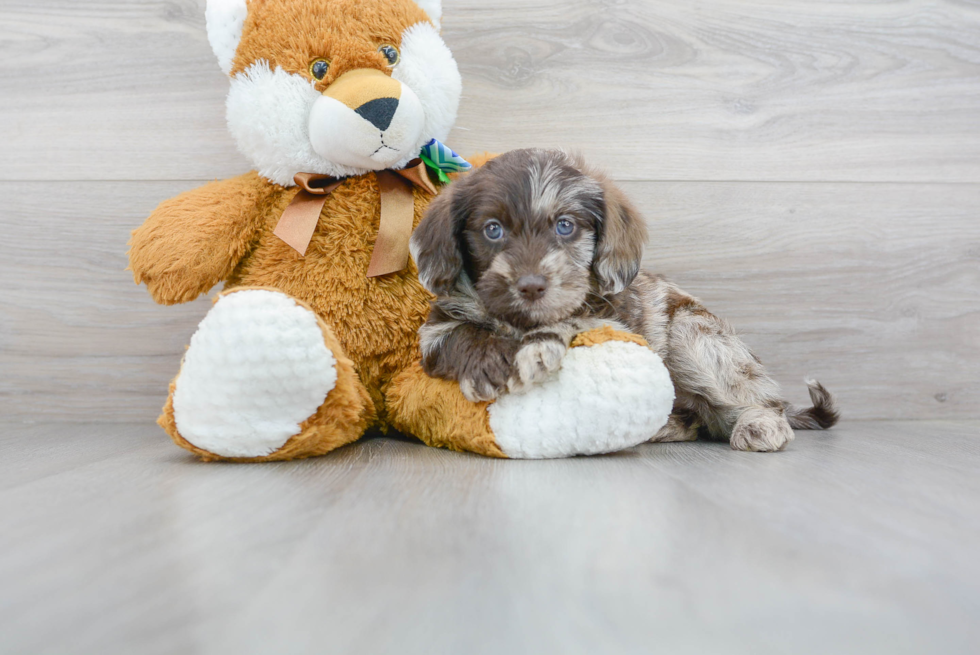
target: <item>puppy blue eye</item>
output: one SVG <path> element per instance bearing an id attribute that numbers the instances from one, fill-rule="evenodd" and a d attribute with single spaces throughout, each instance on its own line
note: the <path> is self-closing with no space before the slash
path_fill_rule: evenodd
<path id="1" fill-rule="evenodd" d="M 571 235 L 574 231 L 574 225 L 570 220 L 562 219 L 557 222 L 556 227 L 556 233 L 562 236 L 567 236 Z"/>
<path id="2" fill-rule="evenodd" d="M 503 235 L 503 229 L 500 223 L 491 220 L 484 228 L 484 233 L 487 238 L 492 241 L 499 240 Z"/>

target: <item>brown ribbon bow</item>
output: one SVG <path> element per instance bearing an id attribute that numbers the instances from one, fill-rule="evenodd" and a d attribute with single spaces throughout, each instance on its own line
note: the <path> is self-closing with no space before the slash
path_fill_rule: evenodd
<path id="1" fill-rule="evenodd" d="M 438 191 L 428 176 L 425 165 L 419 158 L 409 163 L 407 167 L 398 171 L 385 170 L 376 173 L 380 189 L 381 207 L 380 227 L 367 274 L 368 277 L 376 277 L 404 270 L 408 266 L 409 252 L 409 240 L 413 231 L 414 215 L 414 201 L 413 186 L 418 186 L 434 196 Z M 316 174 L 300 173 L 293 179 L 301 189 L 284 211 L 273 233 L 303 256 L 305 256 L 328 196 L 346 180 Z"/>

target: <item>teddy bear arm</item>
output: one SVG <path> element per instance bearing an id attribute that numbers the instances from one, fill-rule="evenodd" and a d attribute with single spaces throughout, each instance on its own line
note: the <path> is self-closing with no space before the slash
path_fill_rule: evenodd
<path id="1" fill-rule="evenodd" d="M 273 187 L 253 172 L 236 178 L 210 183 L 161 203 L 141 227 L 134 231 L 130 240 L 129 260 L 136 284 L 145 283 L 155 302 L 168 305 L 191 301 L 228 277 L 247 252 L 258 227 L 262 207 L 273 191 Z"/>

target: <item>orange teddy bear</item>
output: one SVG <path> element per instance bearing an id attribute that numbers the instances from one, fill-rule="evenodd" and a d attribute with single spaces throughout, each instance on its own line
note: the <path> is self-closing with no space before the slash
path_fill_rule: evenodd
<path id="1" fill-rule="evenodd" d="M 583 334 L 557 379 L 521 396 L 504 397 L 493 405 L 468 403 L 454 383 L 428 378 L 420 369 L 417 330 L 427 316 L 431 296 L 420 284 L 408 251 L 408 238 L 439 186 L 431 178 L 433 155 L 419 162 L 420 151 L 447 137 L 455 119 L 462 87 L 456 63 L 438 33 L 442 5 L 436 0 L 208 0 L 207 35 L 223 69 L 232 78 L 226 113 L 231 134 L 257 170 L 233 179 L 212 183 L 164 202 L 131 237 L 129 257 L 134 276 L 160 304 L 186 303 L 224 281 L 224 290 L 194 335 L 159 422 L 177 444 L 208 460 L 265 461 L 317 456 L 358 439 L 370 426 L 393 427 L 433 445 L 500 457 L 554 457 L 615 451 L 648 440 L 666 421 L 672 398 L 651 399 L 650 389 L 670 387 L 660 360 L 633 336 L 610 332 Z M 595 378 L 583 388 L 582 376 Z"/>

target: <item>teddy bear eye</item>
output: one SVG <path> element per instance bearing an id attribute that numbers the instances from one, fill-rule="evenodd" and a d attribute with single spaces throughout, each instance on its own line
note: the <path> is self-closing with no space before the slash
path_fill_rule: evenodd
<path id="1" fill-rule="evenodd" d="M 321 58 L 313 61 L 310 65 L 310 74 L 317 80 L 323 80 L 329 69 L 329 61 Z"/>
<path id="2" fill-rule="evenodd" d="M 400 60 L 400 54 L 397 48 L 391 45 L 386 44 L 379 47 L 378 52 L 382 54 L 385 58 L 388 66 L 391 67 L 395 66 Z"/>

